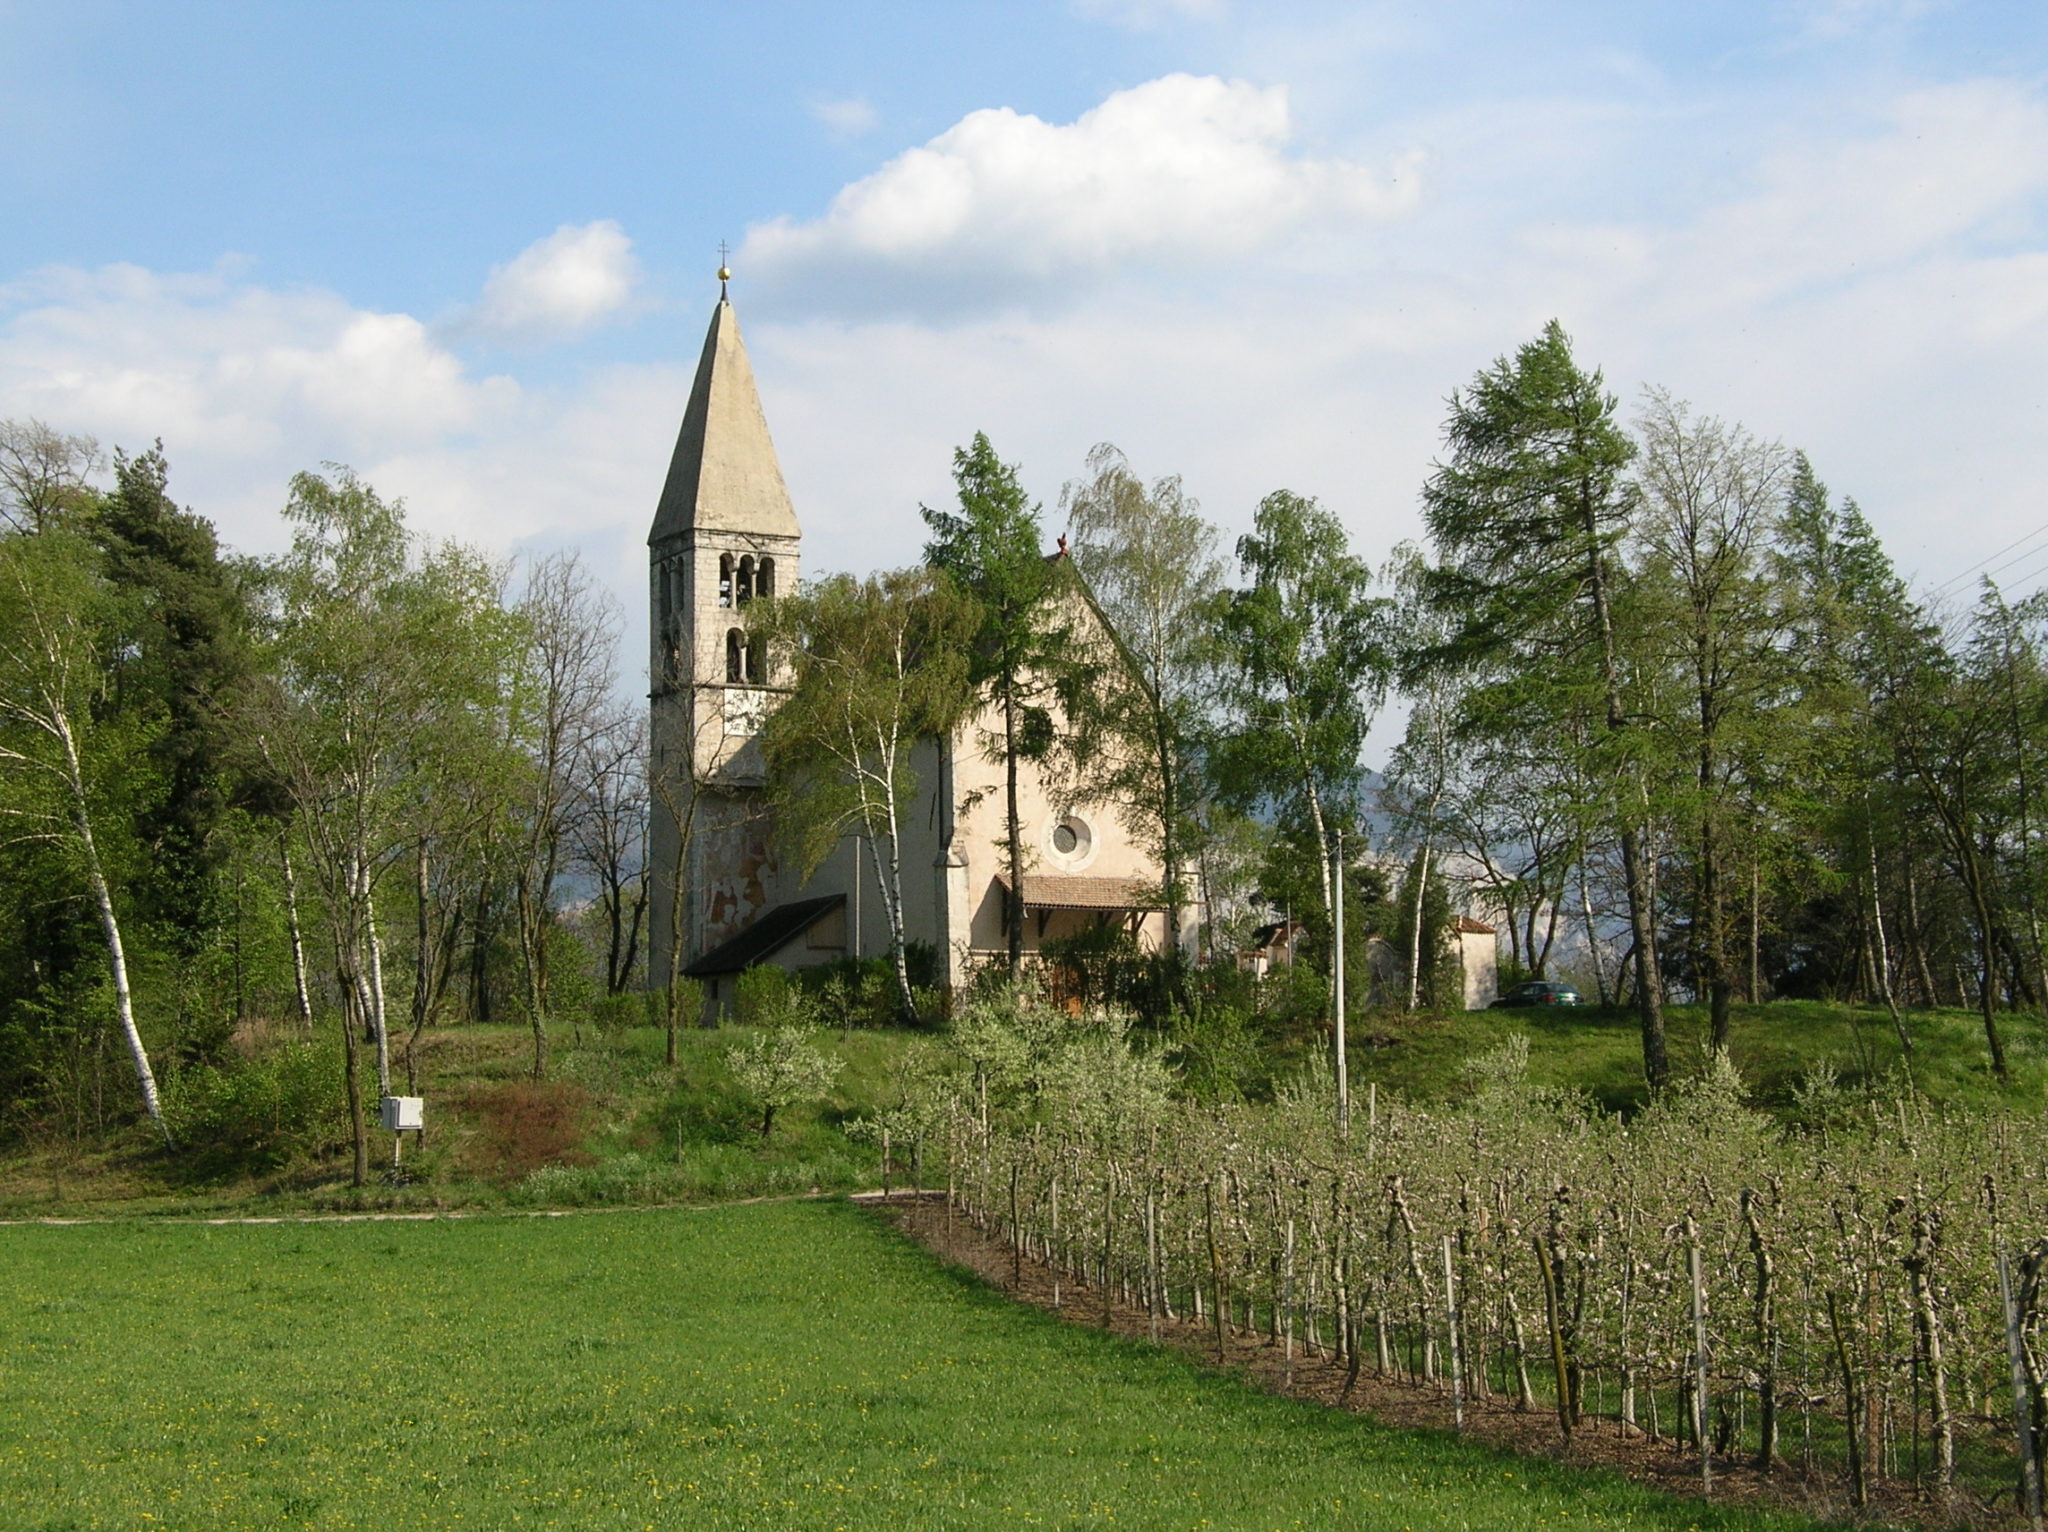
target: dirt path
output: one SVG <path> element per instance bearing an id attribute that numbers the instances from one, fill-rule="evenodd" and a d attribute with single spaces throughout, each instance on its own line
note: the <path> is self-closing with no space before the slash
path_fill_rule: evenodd
<path id="1" fill-rule="evenodd" d="M 707 1203 L 679 1203 L 542 1209 L 456 1208 L 415 1211 L 383 1211 L 195 1217 L 176 1213 L 140 1213 L 99 1216 L 14 1218 L 0 1219 L 0 1227 L 62 1227 L 141 1222 L 180 1223 L 208 1226 L 326 1224 L 373 1222 L 423 1222 L 497 1218 L 514 1219 L 553 1219 L 584 1216 L 662 1212 L 707 1212 L 725 1208 L 775 1203 L 834 1200 L 847 1193 L 814 1191 Z M 880 1191 L 851 1194 L 854 1201 L 880 1200 Z"/>
<path id="2" fill-rule="evenodd" d="M 1456 1430 L 1454 1406 L 1447 1384 L 1412 1383 L 1363 1366 L 1354 1379 L 1334 1357 L 1296 1352 L 1290 1376 L 1283 1347 L 1265 1337 L 1231 1333 L 1220 1357 L 1215 1324 L 1151 1318 L 1143 1308 L 1109 1300 L 1099 1290 L 1063 1277 L 1056 1306 L 1053 1272 L 948 1211 L 941 1195 L 912 1200 L 863 1198 L 876 1213 L 953 1265 L 967 1269 L 1018 1301 L 1058 1312 L 1067 1321 L 1173 1347 L 1211 1366 L 1220 1366 L 1266 1391 L 1349 1409 L 1399 1429 Z M 1604 1469 L 1676 1494 L 1700 1496 L 1698 1453 L 1606 1421 L 1588 1421 L 1563 1440 L 1555 1414 L 1546 1409 L 1518 1410 L 1509 1398 L 1466 1399 L 1464 1435 L 1494 1447 L 1583 1467 Z M 2024 1520 L 2003 1507 L 1961 1502 L 1950 1512 L 1904 1483 L 1875 1487 L 1872 1506 L 1857 1513 L 1842 1483 L 1783 1463 L 1767 1478 L 1746 1461 L 1715 1459 L 1712 1500 L 1721 1504 L 1767 1506 L 1845 1524 L 1982 1529 L 2023 1527 Z"/>

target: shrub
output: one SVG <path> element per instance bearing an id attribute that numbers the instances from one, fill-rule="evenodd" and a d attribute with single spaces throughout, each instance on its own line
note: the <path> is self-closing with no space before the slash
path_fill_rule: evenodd
<path id="1" fill-rule="evenodd" d="M 769 1028 L 812 1025 L 817 1019 L 817 1003 L 786 970 L 769 965 L 759 965 L 741 972 L 736 985 L 736 1018 L 741 1025 Z"/>
<path id="2" fill-rule="evenodd" d="M 826 1055 L 810 1044 L 815 1029 L 800 1024 L 773 1027 L 747 1043 L 727 1049 L 726 1059 L 737 1083 L 760 1111 L 760 1134 L 764 1140 L 770 1135 L 778 1110 L 824 1097 L 842 1069 L 844 1061 Z"/>
<path id="3" fill-rule="evenodd" d="M 612 1033 L 635 1025 L 640 1019 L 644 1004 L 642 996 L 631 993 L 599 995 L 591 1004 L 590 1015 L 593 1026 L 601 1033 Z"/>
<path id="4" fill-rule="evenodd" d="M 184 1069 L 165 1082 L 166 1107 L 174 1134 L 192 1157 L 192 1169 L 202 1174 L 271 1170 L 322 1154 L 344 1142 L 347 1134 L 340 1058 L 335 1048 L 306 1039 L 274 1044 L 247 1058 L 233 1057 L 217 1067 Z"/>

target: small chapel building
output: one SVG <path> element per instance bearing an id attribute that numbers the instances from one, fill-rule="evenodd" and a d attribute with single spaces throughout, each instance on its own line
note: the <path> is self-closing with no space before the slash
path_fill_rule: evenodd
<path id="1" fill-rule="evenodd" d="M 798 970 L 842 958 L 886 956 L 890 941 L 872 851 L 863 837 L 850 834 L 807 880 L 780 851 L 758 735 L 783 695 L 774 658 L 752 634 L 758 604 L 795 589 L 801 571 L 802 538 L 721 272 L 721 287 L 650 534 L 651 973 L 657 985 L 677 970 L 704 983 L 710 1017 L 728 1007 L 738 973 L 760 963 Z M 1026 867 L 1021 890 L 1008 887 L 1002 760 L 985 746 L 991 718 L 970 717 L 947 737 L 921 740 L 911 756 L 919 795 L 902 822 L 900 859 L 906 941 L 931 947 L 942 987 L 958 988 L 980 964 L 1004 960 L 1008 901 L 1022 899 L 1026 954 L 1091 927 L 1121 925 L 1150 951 L 1168 938 L 1160 866 L 1128 835 L 1113 805 L 1066 799 L 1031 763 L 1024 764 L 1020 800 Z M 1074 622 L 1107 636 L 1105 622 L 1077 579 L 1066 583 Z"/>

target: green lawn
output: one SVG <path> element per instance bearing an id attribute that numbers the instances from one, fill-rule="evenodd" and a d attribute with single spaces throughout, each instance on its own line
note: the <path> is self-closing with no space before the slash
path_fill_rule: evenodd
<path id="1" fill-rule="evenodd" d="M 1462 1066 L 1513 1031 L 1530 1037 L 1530 1074 L 1537 1083 L 1587 1092 L 1609 1111 L 1634 1109 L 1646 1099 L 1638 1023 L 1633 1011 L 1589 1007 L 1484 1011 L 1412 1018 L 1395 1012 L 1364 1016 L 1353 1023 L 1352 1069 L 1355 1094 L 1369 1081 L 1416 1101 L 1441 1100 L 1470 1090 Z M 1814 1002 L 1783 1001 L 1734 1008 L 1730 1040 L 1731 1056 L 1759 1106 L 1790 1114 L 1795 1083 L 1824 1061 L 1848 1087 L 1897 1074 L 1907 1063 L 1884 1010 Z M 1905 1022 L 1915 1047 L 1910 1065 L 1918 1087 L 1939 1103 L 1956 1107 L 2041 1106 L 2048 1091 L 2048 1032 L 2039 1016 L 2002 1013 L 2000 1023 L 2012 1080 L 2000 1088 L 1990 1074 L 1981 1017 L 1972 1011 L 1906 1011 Z M 1704 1007 L 1683 1006 L 1666 1010 L 1669 1054 L 1679 1075 L 1699 1072 L 1706 1064 L 1710 1026 Z"/>
<path id="2" fill-rule="evenodd" d="M 1004 1526 L 1485 1528 L 1805 1526 L 1737 1515 L 1260 1395 L 1171 1355 L 1066 1326 L 955 1275 L 845 1203 L 815 1202 L 561 1218 L 213 1227 L 140 1223 L 0 1229 L 0 1523 L 10 1528 L 887 1528 Z"/>

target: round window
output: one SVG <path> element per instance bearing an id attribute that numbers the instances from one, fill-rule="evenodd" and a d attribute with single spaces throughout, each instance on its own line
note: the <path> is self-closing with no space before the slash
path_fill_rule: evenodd
<path id="1" fill-rule="evenodd" d="M 1056 860 L 1071 869 L 1079 866 L 1089 860 L 1093 847 L 1092 830 L 1085 820 L 1070 814 L 1055 822 L 1048 833 L 1048 846 Z"/>

